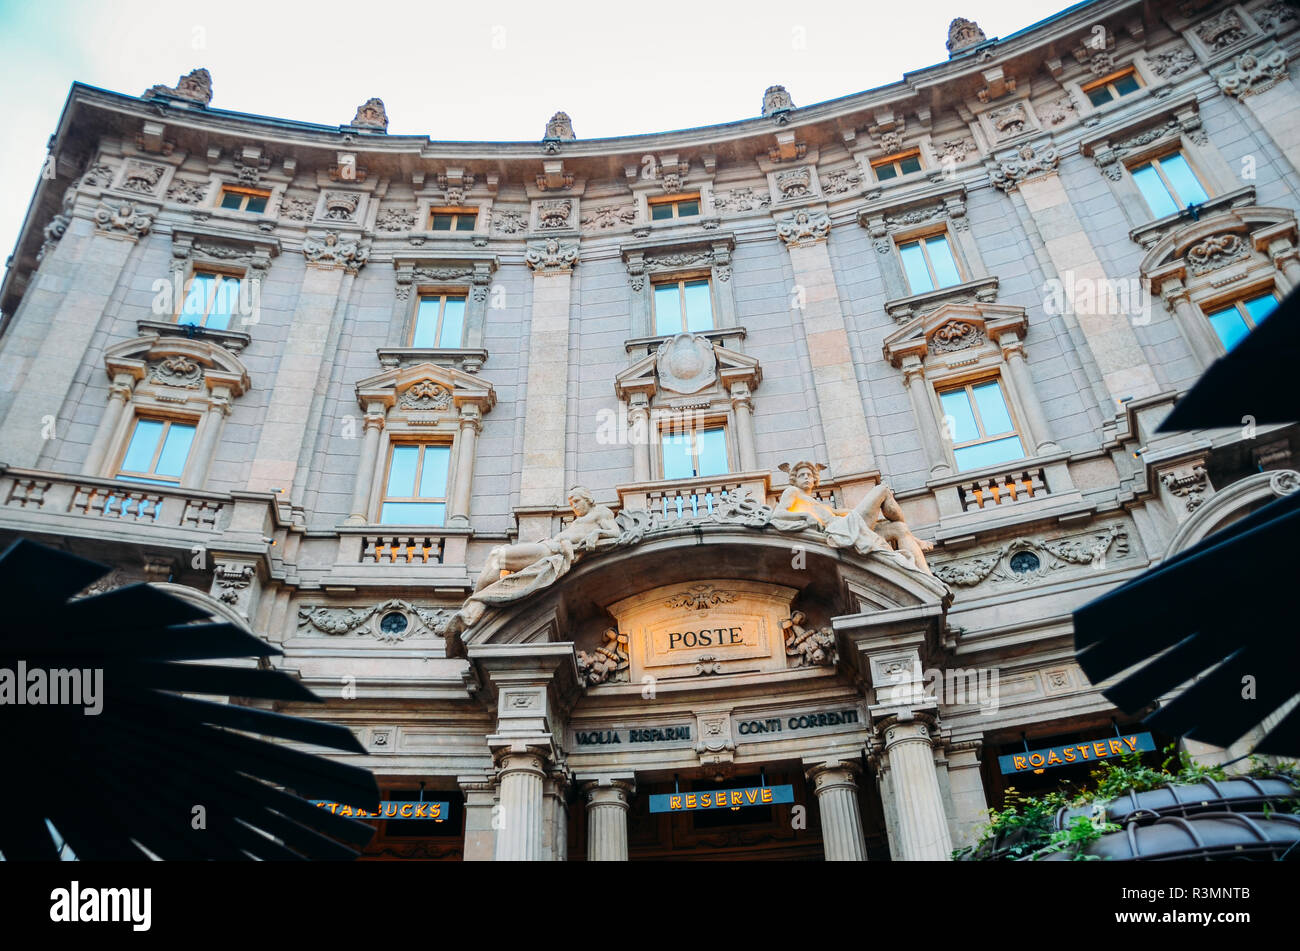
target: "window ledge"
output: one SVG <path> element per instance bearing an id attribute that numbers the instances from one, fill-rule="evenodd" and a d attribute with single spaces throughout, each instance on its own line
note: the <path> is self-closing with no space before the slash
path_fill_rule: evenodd
<path id="1" fill-rule="evenodd" d="M 240 353 L 251 341 L 251 336 L 245 333 L 229 330 L 217 330 L 195 325 L 163 321 L 145 320 L 137 320 L 137 330 L 140 335 L 156 334 L 160 336 L 182 337 L 186 338 L 207 340 L 218 345 L 235 354 Z"/>
<path id="2" fill-rule="evenodd" d="M 1208 199 L 1196 207 L 1196 217 L 1189 214 L 1190 209 L 1185 209 L 1177 213 L 1166 216 L 1129 231 L 1130 239 L 1149 250 L 1166 232 L 1193 222 L 1202 217 L 1236 207 L 1255 204 L 1255 189 L 1253 185 L 1248 185 Z"/>
<path id="3" fill-rule="evenodd" d="M 996 301 L 999 279 L 993 275 L 964 283 L 885 302 L 884 308 L 897 324 L 904 324 L 918 316 L 933 311 L 943 304 L 976 300 L 987 303 Z"/>
<path id="4" fill-rule="evenodd" d="M 424 348 L 406 347 L 404 348 L 380 348 L 376 350 L 381 365 L 386 368 L 397 368 L 426 362 L 442 366 L 453 366 L 470 373 L 476 373 L 488 359 L 487 349 L 461 348 Z"/>
<path id="5" fill-rule="evenodd" d="M 489 239 L 489 234 L 475 231 L 425 231 L 409 231 L 405 235 L 395 234 L 390 237 L 404 238 L 412 247 L 420 247 L 429 241 L 438 242 L 466 242 L 477 248 L 486 247 Z"/>

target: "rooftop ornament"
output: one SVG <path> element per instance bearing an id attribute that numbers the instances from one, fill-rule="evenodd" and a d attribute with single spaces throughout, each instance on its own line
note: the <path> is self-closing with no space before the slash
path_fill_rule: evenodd
<path id="1" fill-rule="evenodd" d="M 975 21 L 959 17 L 951 21 L 946 45 L 949 52 L 950 58 L 972 47 L 979 45 L 987 40 L 987 36 Z"/>
<path id="2" fill-rule="evenodd" d="M 557 111 L 546 124 L 545 132 L 542 142 L 548 152 L 557 152 L 561 142 L 572 141 L 576 139 L 571 120 L 568 114 L 562 111 Z"/>
<path id="3" fill-rule="evenodd" d="M 212 98 L 212 78 L 207 68 L 198 68 L 179 78 L 176 86 L 155 85 L 142 94 L 142 98 L 177 98 L 199 103 L 205 106 L 209 104 Z"/>
<path id="4" fill-rule="evenodd" d="M 765 118 L 771 118 L 778 124 L 785 124 L 788 120 L 788 114 L 794 110 L 795 106 L 788 91 L 782 85 L 774 85 L 767 88 L 764 93 L 761 116 Z"/>
<path id="5" fill-rule="evenodd" d="M 356 114 L 351 123 L 352 127 L 363 129 L 372 129 L 386 134 L 388 126 L 388 118 L 382 98 L 373 97 L 357 108 Z"/>

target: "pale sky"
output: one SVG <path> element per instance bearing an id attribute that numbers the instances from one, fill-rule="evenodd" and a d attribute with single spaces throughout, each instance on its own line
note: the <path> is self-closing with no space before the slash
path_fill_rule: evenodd
<path id="1" fill-rule="evenodd" d="M 1071 5 L 1037 0 L 912 0 L 903 3 L 752 0 L 739 4 L 509 0 L 451 3 L 243 0 L 187 4 L 181 0 L 110 0 L 98 2 L 0 0 L 0 102 L 4 103 L 4 136 L 0 157 L 0 259 L 12 251 L 69 87 L 75 81 L 133 95 L 202 66 L 213 74 L 213 108 L 333 125 L 351 121 L 357 106 L 373 95 L 385 100 L 392 134 L 423 134 L 439 140 L 541 140 L 546 120 L 557 110 L 568 111 L 579 139 L 652 132 L 738 120 L 759 114 L 764 88 L 781 83 L 800 107 L 897 81 L 903 73 L 947 60 L 947 24 L 958 15 L 976 20 L 990 38 L 1005 37 Z"/>

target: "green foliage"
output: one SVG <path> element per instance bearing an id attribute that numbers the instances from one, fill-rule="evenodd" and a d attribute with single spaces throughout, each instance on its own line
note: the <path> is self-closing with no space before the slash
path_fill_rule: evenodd
<path id="1" fill-rule="evenodd" d="M 1220 781 L 1230 778 L 1222 767 L 1198 764 L 1187 752 L 1170 745 L 1163 752 L 1167 754 L 1159 768 L 1144 764 L 1140 753 L 1130 752 L 1115 760 L 1107 760 L 1090 773 L 1089 782 L 1082 789 L 1071 791 L 1068 785 L 1039 797 L 1022 797 L 1013 787 L 1006 791 L 1006 806 L 1001 810 L 989 810 L 989 821 L 980 828 L 976 844 L 953 852 L 953 858 L 984 861 L 1042 857 L 1055 852 L 1070 852 L 1075 861 L 1097 858 L 1086 853 L 1087 846 L 1109 832 L 1120 831 L 1118 825 L 1104 821 L 1106 803 L 1130 791 L 1143 792 L 1170 784 L 1193 784 L 1209 779 Z M 1300 762 L 1267 763 L 1252 756 L 1251 776 L 1284 778 L 1300 788 Z M 1061 808 L 1075 808 L 1093 804 L 1092 815 L 1074 817 L 1065 829 L 1054 830 L 1054 817 Z M 1294 812 L 1300 812 L 1300 798 L 1282 801 Z"/>

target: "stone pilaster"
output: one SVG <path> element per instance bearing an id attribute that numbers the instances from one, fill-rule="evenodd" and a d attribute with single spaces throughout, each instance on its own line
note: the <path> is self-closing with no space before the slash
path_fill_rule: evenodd
<path id="1" fill-rule="evenodd" d="M 565 248 L 552 241 L 548 246 L 531 250 L 526 259 L 534 272 L 529 333 L 523 458 L 520 488 L 520 507 L 562 505 L 567 490 L 565 468 L 568 400 L 570 319 L 572 268 L 576 260 L 577 245 Z M 520 524 L 521 538 L 526 537 L 525 526 Z M 549 517 L 542 529 L 549 532 Z"/>
<path id="2" fill-rule="evenodd" d="M 824 853 L 826 861 L 866 861 L 866 852 L 856 778 L 860 768 L 854 763 L 835 760 L 820 763 L 807 769 L 807 776 L 817 797 L 822 829 Z"/>
<path id="3" fill-rule="evenodd" d="M 484 777 L 472 776 L 457 779 L 465 798 L 465 833 L 463 857 L 465 861 L 490 861 L 495 857 L 496 817 L 500 813 L 497 809 L 497 791 L 495 785 Z"/>
<path id="4" fill-rule="evenodd" d="M 364 432 L 354 484 L 351 511 L 346 520 L 346 524 L 365 524 L 369 519 L 369 509 L 372 486 L 378 460 L 380 436 L 385 423 L 385 406 L 381 403 L 370 403 L 364 417 Z"/>
<path id="5" fill-rule="evenodd" d="M 133 376 L 126 372 L 117 372 L 110 388 L 109 400 L 81 469 L 83 475 L 95 476 L 106 475 L 102 470 L 109 446 L 114 434 L 131 399 L 134 382 Z"/>
<path id="6" fill-rule="evenodd" d="M 951 858 L 952 844 L 934 762 L 930 718 L 923 714 L 904 719 L 907 714 L 888 717 L 879 728 L 883 736 L 884 753 L 889 763 L 889 774 L 897 817 L 897 827 L 891 837 L 896 859 L 904 861 L 945 861 Z"/>
<path id="7" fill-rule="evenodd" d="M 980 767 L 981 744 L 976 741 L 952 743 L 947 749 L 947 769 L 949 786 L 957 831 L 957 847 L 973 844 L 977 830 L 986 821 L 988 808 Z"/>
<path id="8" fill-rule="evenodd" d="M 586 810 L 588 822 L 587 839 L 587 861 L 628 861 L 628 818 L 630 796 L 635 792 L 635 782 L 630 779 L 603 778 L 584 783 L 582 788 L 587 804 Z"/>
<path id="9" fill-rule="evenodd" d="M 826 240 L 830 225 L 827 219 L 825 232 L 792 240 L 783 234 L 789 252 L 797 294 L 803 303 L 800 324 L 806 341 L 831 474 L 837 476 L 873 470 L 875 465 L 862 397 L 858 385 L 848 334 Z"/>
<path id="10" fill-rule="evenodd" d="M 451 524 L 468 525 L 477 437 L 482 428 L 480 409 L 476 405 L 467 405 L 460 406 L 459 425 L 459 437 L 456 449 L 456 467 L 454 491 L 451 509 Z"/>

